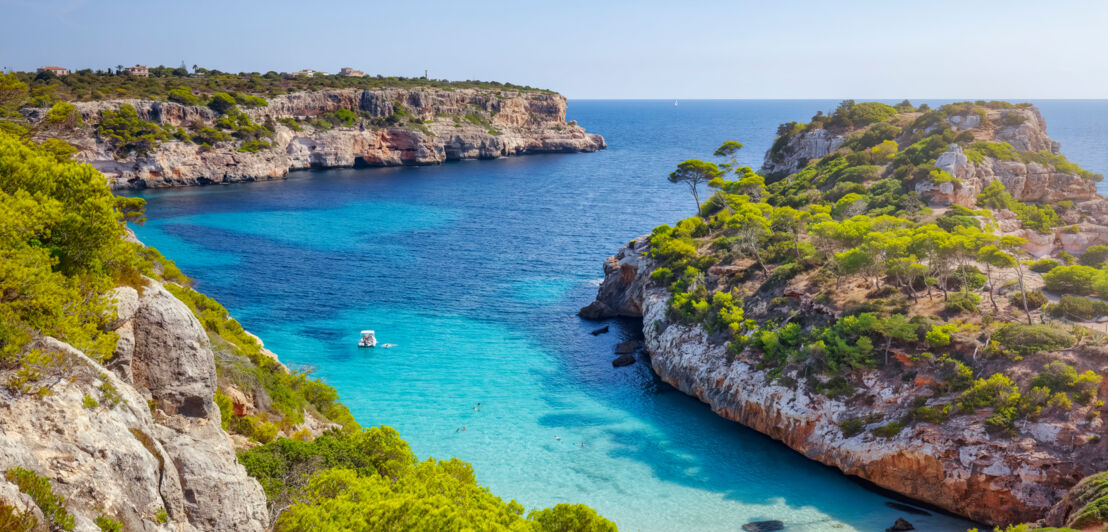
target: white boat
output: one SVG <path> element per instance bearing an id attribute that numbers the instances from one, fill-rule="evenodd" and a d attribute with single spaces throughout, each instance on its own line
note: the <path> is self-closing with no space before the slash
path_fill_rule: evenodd
<path id="1" fill-rule="evenodd" d="M 358 347 L 374 347 L 377 345 L 377 341 L 375 337 L 375 332 L 372 330 L 362 330 L 361 333 L 361 337 L 358 343 Z"/>
<path id="2" fill-rule="evenodd" d="M 678 106 L 678 102 L 676 99 L 674 102 L 674 106 Z"/>

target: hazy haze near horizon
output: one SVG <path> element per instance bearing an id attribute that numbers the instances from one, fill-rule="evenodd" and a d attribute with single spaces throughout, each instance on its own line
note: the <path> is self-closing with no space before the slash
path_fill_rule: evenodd
<path id="1" fill-rule="evenodd" d="M 767 2 L 557 2 L 388 2 L 194 1 L 0 0 L 0 13 L 9 23 L 0 37 L 0 67 L 27 71 L 43 65 L 100 69 L 136 64 L 177 66 L 182 62 L 228 71 L 293 71 L 305 68 L 333 72 L 346 65 L 374 74 L 420 76 L 428 68 L 433 78 L 497 80 L 553 89 L 573 98 L 1108 98 L 1108 55 L 1103 54 L 1102 29 L 1108 22 L 1108 2 L 940 1 L 915 3 L 791 1 Z"/>

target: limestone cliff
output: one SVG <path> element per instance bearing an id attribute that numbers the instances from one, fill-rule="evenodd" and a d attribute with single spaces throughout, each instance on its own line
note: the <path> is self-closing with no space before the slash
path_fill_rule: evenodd
<path id="1" fill-rule="evenodd" d="M 120 338 L 109 367 L 104 367 L 71 346 L 49 337 L 40 338 L 29 348 L 55 354 L 50 375 L 34 395 L 0 387 L 0 471 L 23 467 L 51 480 L 55 492 L 63 495 L 80 531 L 99 531 L 93 520 L 104 514 L 123 523 L 125 530 L 266 530 L 269 524 L 265 495 L 260 485 L 238 464 L 230 438 L 221 428 L 219 408 L 212 402 L 216 384 L 216 368 L 206 332 L 189 308 L 152 279 L 139 291 L 125 286 L 115 291 L 117 318 L 113 325 Z M 29 498 L 0 476 L 0 500 L 17 508 L 34 509 Z M 0 376 L 4 382 L 13 377 L 13 369 Z"/>
<path id="2" fill-rule="evenodd" d="M 710 406 L 715 413 L 769 435 L 810 458 L 899 493 L 991 525 L 1039 521 L 1062 526 L 1093 496 L 1065 494 L 1083 478 L 1108 469 L 1108 429 L 1102 419 L 1108 345 L 1094 321 L 1055 318 L 1049 311 L 1018 309 L 1017 285 L 1048 301 L 1042 275 L 1036 271 L 1000 269 L 978 262 L 977 246 L 965 254 L 964 272 L 989 271 L 978 288 L 947 289 L 950 274 L 908 252 L 873 244 L 926 227 L 949 235 L 973 226 L 985 241 L 999 241 L 998 235 L 1022 236 L 1032 256 L 1079 254 L 1091 245 L 1108 242 L 1108 202 L 1096 192 L 1097 177 L 1064 160 L 1037 110 L 1029 106 L 955 104 L 939 112 L 903 111 L 873 103 L 861 109 L 885 111 L 878 119 L 855 113 L 864 126 L 849 125 L 853 102 L 829 118 L 784 126 L 763 167 L 768 187 L 748 168 L 733 172 L 745 182 L 721 179 L 699 215 L 633 240 L 607 261 L 596 299 L 580 311 L 582 318 L 641 317 L 649 363 L 661 379 Z M 1029 407 L 1001 420 L 999 402 L 963 402 L 966 392 L 996 376 L 1014 396 L 1041 394 L 1049 366 L 1092 378 L 1084 400 Z M 859 360 L 832 359 L 850 351 L 848 325 L 887 317 L 901 319 L 908 329 L 898 340 L 881 333 L 857 338 Z M 1067 339 L 1049 348 L 1003 340 L 1008 325 L 1038 332 L 1055 331 Z M 833 248 L 827 243 L 881 216 L 912 229 L 898 233 L 889 226 L 858 230 L 865 235 Z M 905 260 L 928 272 L 897 285 L 895 268 L 883 269 L 885 259 Z M 1012 197 L 979 209 L 976 195 L 998 181 Z M 1056 217 L 1031 229 L 1025 226 L 1027 213 L 1042 206 Z M 879 259 L 864 259 L 852 274 L 847 260 L 868 252 L 880 248 Z M 948 295 L 982 302 L 966 310 L 949 304 Z M 925 275 L 943 276 L 943 294 L 933 294 Z M 900 193 L 893 205 L 879 203 L 882 186 Z M 944 339 L 926 338 L 941 325 L 958 332 Z M 789 222 L 796 213 L 809 215 L 817 227 Z M 956 213 L 966 225 L 942 228 Z"/>
<path id="3" fill-rule="evenodd" d="M 597 151 L 607 146 L 600 135 L 590 134 L 574 122 L 565 123 L 566 99 L 559 94 L 531 91 L 468 89 L 393 89 L 371 90 L 339 89 L 287 94 L 270 99 L 267 106 L 242 110 L 256 123 L 267 124 L 275 133 L 267 140 L 272 146 L 254 153 L 241 151 L 230 141 L 208 146 L 176 140 L 161 143 L 147 155 L 119 157 L 91 126 L 64 132 L 48 131 L 43 135 L 61 137 L 78 148 L 77 160 L 91 164 L 106 175 L 114 189 L 195 185 L 285 178 L 290 170 L 331 167 L 425 165 L 463 159 L 485 159 L 532 153 Z M 220 115 L 207 107 L 143 100 L 117 100 L 75 103 L 86 124 L 97 124 L 105 110 L 115 110 L 125 103 L 133 106 L 142 120 L 194 130 L 212 125 Z M 324 128 L 311 124 L 309 119 L 344 109 L 367 118 L 386 118 L 403 112 L 407 124 Z M 24 109 L 24 114 L 32 124 L 42 124 L 46 109 Z M 288 119 L 301 121 L 294 128 Z"/>
<path id="4" fill-rule="evenodd" d="M 878 370 L 868 370 L 858 379 L 858 395 L 836 399 L 814 391 L 812 385 L 826 377 L 799 373 L 776 376 L 761 364 L 761 354 L 748 349 L 736 355 L 700 326 L 675 322 L 668 317 L 670 294 L 666 287 L 649 277 L 656 267 L 649 255 L 649 238 L 640 236 L 605 262 L 605 274 L 597 300 L 587 307 L 598 311 L 593 317 L 642 316 L 646 348 L 653 371 L 667 383 L 707 404 L 719 415 L 773 437 L 807 457 L 905 495 L 985 523 L 1000 524 L 1041 520 L 1080 478 L 1108 468 L 1108 457 L 1097 437 L 1105 431 L 1101 419 L 1021 422 L 1016 437 L 998 437 L 985 431 L 985 412 L 953 418 L 942 424 L 913 424 L 889 439 L 864 431 L 847 436 L 839 425 L 850 418 L 869 417 L 865 430 L 903 417 L 915 406 L 912 399 L 925 391 L 931 382 L 920 367 L 918 379 L 891 379 Z M 805 313 L 830 312 L 809 299 L 800 303 Z M 796 291 L 785 290 L 795 298 L 806 299 Z"/>

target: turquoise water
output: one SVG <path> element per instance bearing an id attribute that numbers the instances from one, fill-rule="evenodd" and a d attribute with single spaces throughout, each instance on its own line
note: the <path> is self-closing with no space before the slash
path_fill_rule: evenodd
<path id="1" fill-rule="evenodd" d="M 458 457 L 474 464 L 479 480 L 497 494 L 537 508 L 570 501 L 590 504 L 628 530 L 736 530 L 749 520 L 780 519 L 792 530 L 882 530 L 903 514 L 884 506 L 885 498 L 759 434 L 715 416 L 705 406 L 658 381 L 643 363 L 615 370 L 610 364 L 615 343 L 637 335 L 634 321 L 611 321 L 612 333 L 595 337 L 587 333 L 600 325 L 582 321 L 573 314 L 594 297 L 603 259 L 633 237 L 691 214 L 688 192 L 665 181 L 666 173 L 681 159 L 707 156 L 724 139 L 744 140 L 743 163 L 758 166 L 779 122 L 806 119 L 818 109 L 833 109 L 833 101 L 646 102 L 572 102 L 569 117 L 606 136 L 611 148 L 595 154 L 545 155 L 417 168 L 351 169 L 296 173 L 287 181 L 147 193 L 149 223 L 134 228 L 139 237 L 171 258 L 292 367 L 308 367 L 336 388 L 362 424 L 395 426 L 420 456 Z M 1056 120 L 1044 105 L 1052 134 L 1089 135 L 1087 113 L 1059 101 Z M 906 516 L 921 530 L 965 530 L 971 523 L 938 515 L 930 517 Z M 1062 139 L 1069 158 L 1099 172 L 1106 160 L 1093 144 L 1075 154 Z M 392 349 L 359 350 L 355 345 L 360 329 L 375 328 L 380 342 L 396 344 Z"/>

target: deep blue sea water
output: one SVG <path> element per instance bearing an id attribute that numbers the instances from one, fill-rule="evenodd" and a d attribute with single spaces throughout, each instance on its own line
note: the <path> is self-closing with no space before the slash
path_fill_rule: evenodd
<path id="1" fill-rule="evenodd" d="M 691 157 L 706 158 L 725 139 L 745 142 L 740 160 L 757 168 L 778 124 L 835 108 L 836 101 L 686 101 L 675 107 L 671 101 L 573 101 L 568 116 L 607 138 L 609 149 L 594 154 L 542 155 L 418 168 L 350 169 L 293 173 L 287 181 L 147 192 L 149 223 L 134 228 L 139 237 L 171 258 L 292 367 L 309 367 L 335 387 L 361 424 L 396 427 L 420 457 L 457 457 L 473 463 L 480 482 L 532 509 L 562 502 L 586 502 L 627 530 L 736 530 L 750 520 L 780 519 L 792 530 L 882 530 L 903 514 L 884 505 L 887 499 L 757 433 L 715 416 L 706 406 L 658 381 L 644 364 L 612 369 L 613 345 L 635 335 L 635 322 L 612 321 L 612 333 L 595 337 L 587 333 L 598 326 L 574 315 L 594 297 L 603 259 L 632 238 L 693 213 L 687 190 L 664 179 L 676 163 Z M 1108 105 L 1104 102 L 1039 102 L 1052 133 L 1070 159 L 1098 172 L 1108 171 Z M 969 522 L 941 515 L 907 518 L 921 530 L 966 530 Z M 369 328 L 396 348 L 367 350 L 355 347 L 359 330 Z"/>

